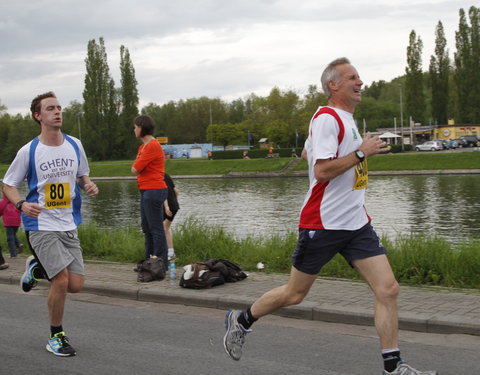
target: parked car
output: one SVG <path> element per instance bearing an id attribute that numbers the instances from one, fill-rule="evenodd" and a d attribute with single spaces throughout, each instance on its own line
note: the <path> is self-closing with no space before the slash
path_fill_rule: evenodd
<path id="1" fill-rule="evenodd" d="M 448 140 L 447 141 L 446 148 L 449 149 L 457 149 L 455 148 L 459 147 L 458 142 L 454 139 L 450 139 Z"/>
<path id="2" fill-rule="evenodd" d="M 443 149 L 447 149 L 448 147 L 447 148 L 448 139 L 434 139 L 431 141 L 436 141 L 441 143 L 443 148 Z"/>
<path id="3" fill-rule="evenodd" d="M 466 147 L 467 147 L 467 143 L 464 139 L 458 138 L 460 139 L 455 139 L 453 140 L 457 142 L 459 148 Z"/>
<path id="4" fill-rule="evenodd" d="M 459 137 L 464 140 L 467 144 L 465 147 L 473 147 L 477 146 L 478 140 L 477 136 L 475 135 L 467 135 Z"/>
<path id="5" fill-rule="evenodd" d="M 421 144 L 415 146 L 415 150 L 418 151 L 438 151 L 443 150 L 443 146 L 441 142 L 439 141 L 428 141 Z"/>

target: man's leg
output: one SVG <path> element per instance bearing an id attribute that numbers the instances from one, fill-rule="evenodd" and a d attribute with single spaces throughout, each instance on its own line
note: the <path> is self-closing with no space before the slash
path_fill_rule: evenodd
<path id="1" fill-rule="evenodd" d="M 10 256 L 13 257 L 17 257 L 17 253 L 16 234 L 15 227 L 8 226 L 4 228 L 6 228 L 7 242 L 9 248 Z"/>
<path id="2" fill-rule="evenodd" d="M 298 304 L 302 302 L 304 298 L 308 293 L 313 283 L 318 276 L 307 274 L 298 270 L 294 267 L 292 267 L 289 279 L 287 284 L 271 290 L 267 292 L 254 302 L 250 309 L 252 314 L 255 319 L 258 319 L 275 311 L 282 307 Z"/>
<path id="3" fill-rule="evenodd" d="M 396 280 L 386 255 L 380 255 L 355 261 L 353 263 L 375 294 L 375 325 L 379 336 L 382 349 L 394 348 L 398 347 L 398 323 L 397 300 L 399 292 L 399 285 Z"/>
<path id="4" fill-rule="evenodd" d="M 226 332 L 224 338 L 224 349 L 231 358 L 235 360 L 240 360 L 242 353 L 242 347 L 244 343 L 246 333 L 250 332 L 249 328 L 254 322 L 261 317 L 271 313 L 282 307 L 297 304 L 301 302 L 307 294 L 317 275 L 312 275 L 304 273 L 292 266 L 289 280 L 286 285 L 273 289 L 262 296 L 246 311 L 242 312 L 231 310 L 227 312 L 226 321 Z"/>
<path id="5" fill-rule="evenodd" d="M 47 345 L 47 350 L 58 356 L 72 356 L 76 354 L 74 349 L 70 345 L 67 338 L 64 333 L 62 325 L 67 292 L 76 293 L 82 289 L 84 284 L 84 276 L 76 273 L 71 273 L 66 269 L 64 269 L 53 278 L 52 277 L 48 300 L 48 305 L 51 328 L 51 334 L 50 339 Z"/>

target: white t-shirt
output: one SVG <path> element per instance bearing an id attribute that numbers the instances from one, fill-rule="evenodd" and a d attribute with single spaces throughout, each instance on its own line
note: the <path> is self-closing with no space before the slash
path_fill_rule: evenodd
<path id="1" fill-rule="evenodd" d="M 81 142 L 75 138 L 64 134 L 64 142 L 59 146 L 47 146 L 41 143 L 37 137 L 20 149 L 5 175 L 3 183 L 17 188 L 27 178 L 28 190 L 27 201 L 38 203 L 42 208 L 38 218 L 33 218 L 22 213 L 22 219 L 25 230 L 66 231 L 75 229 L 81 222 L 81 197 L 80 190 L 76 182 L 77 177 L 88 176 L 89 172 L 88 162 Z"/>
<path id="2" fill-rule="evenodd" d="M 356 230 L 364 226 L 370 219 L 364 207 L 364 201 L 365 187 L 358 189 L 353 189 L 357 180 L 355 168 L 351 168 L 342 174 L 324 183 L 319 183 L 314 176 L 314 166 L 317 160 L 340 158 L 356 150 L 363 142 L 351 113 L 330 107 L 320 107 L 310 121 L 309 135 L 305 143 L 305 148 L 308 158 L 310 186 L 300 214 L 299 228 L 341 230 Z"/>

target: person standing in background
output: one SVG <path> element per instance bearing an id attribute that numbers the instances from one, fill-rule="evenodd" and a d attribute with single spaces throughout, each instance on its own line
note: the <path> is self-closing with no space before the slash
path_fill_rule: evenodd
<path id="1" fill-rule="evenodd" d="M 168 250 L 168 258 L 169 260 L 175 257 L 175 253 L 172 234 L 171 231 L 171 225 L 173 221 L 176 214 L 180 208 L 178 201 L 179 192 L 176 188 L 171 176 L 165 173 L 165 177 L 164 179 L 167 185 L 168 189 L 168 194 L 167 198 L 164 203 L 164 218 L 163 223 L 167 242 Z"/>
<path id="2" fill-rule="evenodd" d="M 22 252 L 23 244 L 18 240 L 17 233 L 19 228 L 21 224 L 21 214 L 19 210 L 4 196 L 0 204 L 0 216 L 3 216 L 3 224 L 5 228 L 6 232 L 7 242 L 11 258 L 17 258 L 17 248 L 18 252 Z"/>
<path id="3" fill-rule="evenodd" d="M 168 260 L 167 243 L 163 223 L 163 206 L 168 194 L 167 185 L 164 180 L 165 170 L 165 161 L 164 152 L 160 144 L 153 135 L 155 127 L 155 123 L 151 117 L 147 115 L 141 115 L 134 119 L 134 135 L 143 142 L 139 148 L 136 159 L 131 168 L 131 172 L 137 176 L 137 185 L 141 195 L 140 205 L 141 213 L 141 225 L 145 238 L 145 259 L 152 257 L 158 257 L 162 259 L 165 272 L 168 268 Z"/>

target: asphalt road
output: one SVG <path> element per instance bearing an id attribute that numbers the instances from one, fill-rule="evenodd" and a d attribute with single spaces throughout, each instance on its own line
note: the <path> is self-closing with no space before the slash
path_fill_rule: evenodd
<path id="1" fill-rule="evenodd" d="M 212 375 L 289 374 L 350 375 L 381 374 L 382 370 L 377 338 L 373 328 L 273 317 L 266 317 L 254 326 L 254 332 L 248 335 L 242 360 L 238 362 L 230 360 L 223 351 L 224 313 L 218 310 L 124 300 L 86 294 L 80 294 L 68 300 L 64 327 L 78 355 L 74 357 L 58 358 L 44 350 L 49 330 L 45 295 L 47 289 L 35 290 L 28 294 L 21 293 L 16 286 L 0 285 L 1 327 L 0 354 L 0 374 L 125 374 Z M 422 369 L 435 368 L 443 375 L 475 374 L 479 372 L 478 355 L 480 347 L 480 337 L 464 335 L 445 335 L 401 332 L 401 347 L 403 355 L 414 366 Z"/>

